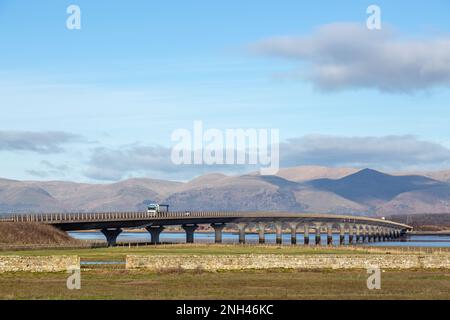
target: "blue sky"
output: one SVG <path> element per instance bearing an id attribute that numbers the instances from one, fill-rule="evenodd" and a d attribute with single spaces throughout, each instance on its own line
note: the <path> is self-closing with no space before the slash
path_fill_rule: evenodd
<path id="1" fill-rule="evenodd" d="M 249 49 L 254 45 L 276 37 L 321 37 L 317 30 L 324 26 L 343 22 L 364 25 L 367 18 L 366 9 L 371 3 L 381 7 L 383 27 L 394 29 L 400 36 L 391 41 L 416 41 L 427 44 L 430 39 L 450 39 L 450 3 L 446 1 L 315 1 L 308 4 L 297 1 L 113 1 L 0 1 L 0 100 L 1 120 L 0 135 L 1 177 L 13 179 L 30 179 L 92 181 L 108 181 L 140 176 L 174 179 L 189 179 L 199 173 L 194 170 L 180 174 L 152 168 L 154 154 L 145 155 L 149 163 L 131 162 L 130 168 L 109 167 L 95 160 L 99 151 L 111 156 L 111 162 L 134 156 L 133 152 L 152 146 L 171 147 L 170 134 L 177 128 L 192 128 L 193 120 L 201 120 L 209 128 L 279 128 L 283 142 L 296 140 L 299 145 L 289 145 L 292 155 L 286 162 L 290 165 L 314 164 L 336 166 L 347 165 L 368 166 L 388 170 L 429 170 L 449 168 L 450 142 L 450 85 L 447 76 L 446 42 L 429 48 L 441 72 L 432 79 L 411 79 L 419 84 L 410 90 L 382 90 L 369 79 L 367 85 L 346 84 L 336 90 L 324 90 L 317 81 L 302 77 L 289 76 L 318 64 L 308 54 L 286 59 L 282 48 L 274 47 L 275 55 Z M 336 161 L 332 155 L 340 146 L 330 146 L 331 137 L 342 137 L 344 144 L 355 145 L 354 139 L 377 138 L 375 149 L 362 155 L 347 151 L 347 158 Z M 68 30 L 66 7 L 76 3 L 81 9 L 81 30 Z M 404 154 L 392 159 L 392 145 L 382 148 L 393 137 L 408 147 Z M 305 150 L 303 137 L 315 136 L 315 143 L 327 146 L 320 150 Z M 41 133 L 56 132 L 54 142 L 46 136 L 43 143 Z M 414 61 L 419 67 L 427 53 L 421 53 Z M 37 143 L 49 147 L 44 151 L 31 147 Z M 97 174 L 103 169 L 114 174 Z M 383 82 L 381 71 L 379 77 L 373 81 Z M 62 132 L 74 137 L 61 137 Z M 351 41 L 353 34 L 344 35 Z"/>

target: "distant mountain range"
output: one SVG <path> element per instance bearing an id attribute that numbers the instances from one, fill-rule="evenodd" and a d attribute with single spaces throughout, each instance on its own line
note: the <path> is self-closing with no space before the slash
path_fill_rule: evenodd
<path id="1" fill-rule="evenodd" d="M 281 169 L 277 176 L 261 176 L 255 173 L 239 176 L 228 176 L 221 174 L 204 175 L 186 183 L 149 179 L 131 179 L 111 184 L 91 184 L 54 181 L 50 182 L 30 181 L 20 181 L 0 179 L 0 213 L 21 212 L 92 211 L 123 211 L 144 210 L 148 204 L 153 202 L 170 204 L 172 210 L 209 210 L 306 212 L 367 215 L 368 216 L 380 216 L 398 214 L 437 213 L 450 213 L 450 171 L 388 174 L 369 169 L 360 170 L 352 168 L 330 168 L 309 166 Z"/>

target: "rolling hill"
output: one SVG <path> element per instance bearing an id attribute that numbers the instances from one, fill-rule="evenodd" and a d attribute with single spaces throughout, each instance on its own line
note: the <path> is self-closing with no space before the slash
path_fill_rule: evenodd
<path id="1" fill-rule="evenodd" d="M 198 177 L 188 182 L 178 182 L 150 179 L 132 179 L 110 184 L 93 184 L 53 181 L 20 181 L 0 179 L 0 213 L 20 212 L 95 211 L 115 211 L 144 210 L 147 204 L 152 202 L 169 203 L 172 210 L 209 210 L 309 212 L 382 216 L 395 214 L 450 213 L 450 186 L 445 179 L 432 179 L 431 176 L 396 174 L 388 174 L 369 169 L 359 170 L 348 168 L 311 167 L 283 168 L 278 176 L 261 176 L 257 174 L 251 174 L 239 176 L 228 176 L 221 174 L 210 174 Z"/>

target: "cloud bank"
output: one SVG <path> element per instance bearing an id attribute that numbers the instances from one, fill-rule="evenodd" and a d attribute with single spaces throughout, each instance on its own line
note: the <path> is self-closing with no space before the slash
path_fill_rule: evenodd
<path id="1" fill-rule="evenodd" d="M 40 132 L 18 131 L 0 131 L 0 151 L 29 151 L 44 154 L 59 153 L 64 151 L 63 146 L 64 145 L 69 143 L 82 141 L 81 137 L 77 135 L 65 132 L 55 131 Z"/>
<path id="2" fill-rule="evenodd" d="M 411 135 L 399 136 L 367 137 L 350 137 L 319 135 L 309 135 L 288 140 L 280 145 L 280 155 L 281 167 L 291 167 L 305 165 L 318 165 L 334 167 L 340 166 L 362 168 L 367 167 L 393 171 L 409 169 L 441 169 L 450 167 L 450 150 L 444 146 L 433 142 L 420 140 Z M 135 176 L 182 180 L 187 180 L 202 174 L 216 172 L 231 174 L 242 174 L 259 170 L 259 166 L 231 165 L 174 165 L 170 158 L 170 148 L 158 146 L 126 146 L 118 149 L 99 148 L 94 150 L 85 174 L 88 178 L 96 180 L 113 181 Z"/>
<path id="3" fill-rule="evenodd" d="M 171 148 L 160 146 L 151 146 L 133 145 L 131 146 L 124 146 L 118 149 L 104 148 L 98 148 L 94 149 L 87 169 L 84 174 L 90 179 L 108 181 L 115 181 L 131 177 L 147 177 L 161 179 L 187 180 L 199 175 L 214 172 L 222 172 L 231 174 L 236 173 L 242 173 L 251 170 L 252 166 L 240 165 L 175 165 L 171 160 Z"/>
<path id="4" fill-rule="evenodd" d="M 411 135 L 397 136 L 369 137 L 345 137 L 322 135 L 310 135 L 289 140 L 280 146 L 281 154 L 281 166 L 288 167 L 299 165 L 318 165 L 338 167 L 340 166 L 363 167 L 367 167 L 391 170 L 401 170 L 407 168 L 435 168 L 437 169 L 448 168 L 450 164 L 450 149 L 436 143 L 420 140 Z"/>
<path id="5" fill-rule="evenodd" d="M 316 87 L 325 91 L 366 88 L 395 93 L 399 92 L 408 93 L 440 87 L 450 87 L 450 36 L 429 38 L 411 39 L 402 38 L 390 28 L 385 27 L 381 30 L 369 30 L 363 25 L 352 23 L 337 23 L 321 26 L 310 35 L 297 37 L 293 36 L 276 37 L 263 40 L 251 46 L 251 50 L 259 54 L 295 60 L 299 61 L 301 65 L 296 76 L 312 83 Z"/>

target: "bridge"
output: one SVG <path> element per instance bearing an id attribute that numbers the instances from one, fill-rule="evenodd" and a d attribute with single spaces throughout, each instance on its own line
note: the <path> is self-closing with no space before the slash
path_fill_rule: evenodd
<path id="1" fill-rule="evenodd" d="M 339 232 L 340 245 L 346 244 L 345 238 L 349 244 L 380 241 L 389 241 L 399 238 L 407 232 L 413 230 L 411 226 L 385 220 L 365 217 L 327 214 L 259 212 L 161 212 L 156 215 L 145 212 L 118 212 L 90 213 L 83 212 L 79 213 L 49 213 L 12 215 L 1 220 L 4 221 L 41 223 L 51 225 L 63 231 L 92 230 L 96 229 L 101 231 L 105 236 L 109 246 L 115 246 L 117 238 L 124 228 L 144 228 L 151 234 L 151 243 L 155 244 L 160 243 L 160 235 L 167 226 L 177 225 L 182 227 L 186 234 L 186 243 L 194 243 L 194 233 L 200 225 L 206 224 L 211 226 L 215 232 L 215 243 L 222 243 L 222 231 L 228 225 L 235 225 L 239 232 L 239 243 L 245 243 L 247 230 L 252 226 L 257 228 L 259 236 L 259 243 L 265 243 L 265 235 L 270 227 L 275 230 L 277 244 L 282 244 L 282 234 L 288 229 L 291 235 L 291 244 L 297 244 L 297 233 L 304 232 L 304 245 L 309 245 L 310 232 L 315 233 L 315 244 L 320 246 L 322 232 L 326 232 L 328 246 L 333 244 L 332 236 L 334 232 Z"/>

